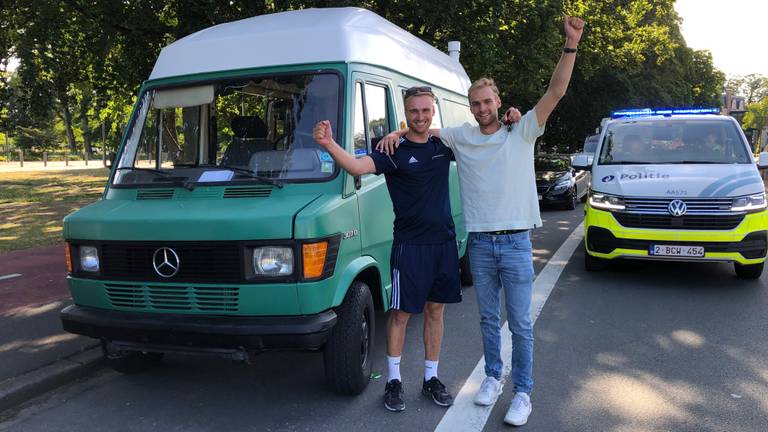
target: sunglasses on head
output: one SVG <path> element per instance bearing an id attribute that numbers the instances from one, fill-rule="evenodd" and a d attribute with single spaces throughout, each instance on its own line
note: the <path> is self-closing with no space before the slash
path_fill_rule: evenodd
<path id="1" fill-rule="evenodd" d="M 419 86 L 415 87 L 412 87 L 405 90 L 404 95 L 405 98 L 423 94 L 428 94 L 434 96 L 431 87 L 427 86 Z"/>

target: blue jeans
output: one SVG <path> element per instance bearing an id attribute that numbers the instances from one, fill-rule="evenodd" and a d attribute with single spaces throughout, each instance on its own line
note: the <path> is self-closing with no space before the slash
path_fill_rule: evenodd
<path id="1" fill-rule="evenodd" d="M 512 374 L 515 392 L 531 393 L 532 387 L 533 339 L 532 324 L 529 313 L 534 277 L 530 232 L 526 232 L 504 235 L 496 235 L 481 233 L 470 233 L 469 251 L 471 267 L 481 320 L 481 329 L 485 360 L 485 375 L 501 379 L 503 364 L 500 354 L 501 340 L 501 328 L 500 297 L 503 288 L 509 328 L 512 334 Z"/>

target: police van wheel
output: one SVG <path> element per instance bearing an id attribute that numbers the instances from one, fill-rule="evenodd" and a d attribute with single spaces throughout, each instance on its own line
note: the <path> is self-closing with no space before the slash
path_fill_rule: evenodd
<path id="1" fill-rule="evenodd" d="M 466 251 L 463 257 L 459 261 L 461 286 L 473 286 L 473 280 L 471 270 L 471 265 L 468 251 Z"/>
<path id="2" fill-rule="evenodd" d="M 363 282 L 355 281 L 350 287 L 341 305 L 336 309 L 337 321 L 331 331 L 331 335 L 324 349 L 324 361 L 326 385 L 334 392 L 347 395 L 358 395 L 366 388 L 370 378 L 372 365 L 372 351 L 374 343 L 375 323 L 373 300 L 369 287 Z"/>
<path id="3" fill-rule="evenodd" d="M 745 265 L 734 263 L 734 266 L 737 277 L 744 279 L 758 279 L 762 274 L 764 266 L 764 263 Z"/>
<path id="4" fill-rule="evenodd" d="M 584 249 L 584 262 L 586 271 L 593 272 L 603 270 L 607 264 L 607 260 L 597 257 L 590 255 L 588 251 Z"/>
<path id="5" fill-rule="evenodd" d="M 159 365 L 164 355 L 163 353 L 154 352 L 122 351 L 113 349 L 108 342 L 102 342 L 102 350 L 103 356 L 109 366 L 116 371 L 125 374 L 133 374 L 143 372 Z"/>

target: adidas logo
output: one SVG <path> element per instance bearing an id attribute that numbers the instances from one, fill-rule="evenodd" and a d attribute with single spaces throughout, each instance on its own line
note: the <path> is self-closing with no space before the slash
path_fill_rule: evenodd
<path id="1" fill-rule="evenodd" d="M 409 158 L 409 164 L 418 163 L 418 161 L 414 156 L 411 156 L 410 160 Z"/>

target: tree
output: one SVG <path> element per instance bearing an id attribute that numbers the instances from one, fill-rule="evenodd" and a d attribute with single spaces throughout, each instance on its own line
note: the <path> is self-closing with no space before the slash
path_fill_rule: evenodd
<path id="1" fill-rule="evenodd" d="M 728 90 L 733 94 L 737 95 L 744 96 L 747 104 L 750 104 L 758 101 L 768 96 L 768 78 L 759 74 L 750 74 L 745 76 L 737 75 L 730 77 L 727 81 L 725 87 Z"/>

